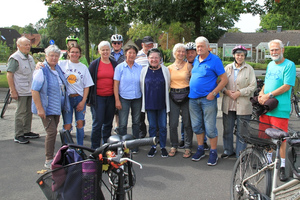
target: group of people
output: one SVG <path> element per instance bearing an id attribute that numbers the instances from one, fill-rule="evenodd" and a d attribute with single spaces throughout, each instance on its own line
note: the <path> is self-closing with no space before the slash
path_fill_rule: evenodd
<path id="1" fill-rule="evenodd" d="M 56 45 L 51 45 L 45 49 L 46 61 L 36 65 L 29 54 L 30 48 L 30 41 L 24 37 L 17 40 L 18 51 L 9 58 L 7 75 L 12 97 L 18 101 L 16 113 L 15 143 L 28 143 L 27 138 L 36 138 L 40 135 L 31 132 L 31 95 L 33 100 L 32 112 L 39 115 L 47 133 L 45 142 L 46 156 L 45 167 L 49 167 L 52 161 L 54 153 L 54 147 L 60 115 L 62 114 L 64 123 L 63 129 L 72 130 L 72 117 L 75 112 L 77 143 L 83 145 L 86 105 L 90 106 L 92 115 L 91 147 L 95 149 L 105 143 L 111 134 L 113 121 L 116 113 L 118 117 L 118 134 L 123 135 L 127 134 L 128 117 L 130 112 L 132 119 L 132 133 L 135 138 L 145 137 L 147 133 L 145 122 L 145 113 L 149 123 L 149 137 L 158 136 L 162 157 L 174 157 L 181 146 L 185 149 L 183 157 L 198 161 L 205 156 L 205 150 L 209 150 L 206 140 L 207 136 L 210 143 L 210 149 L 207 164 L 212 166 L 217 164 L 218 158 L 217 150 L 218 132 L 216 125 L 218 108 L 217 99 L 222 91 L 223 133 L 223 145 L 224 151 L 220 158 L 239 157 L 241 151 L 247 146 L 240 134 L 244 131 L 239 119 L 250 119 L 252 112 L 252 106 L 250 100 L 256 88 L 256 81 L 254 69 L 244 61 L 247 56 L 247 49 L 242 46 L 235 47 L 232 52 L 235 61 L 224 68 L 221 59 L 210 52 L 209 41 L 204 37 L 198 37 L 194 43 L 183 44 L 179 43 L 174 46 L 173 51 L 175 62 L 168 67 L 163 64 L 163 56 L 159 49 L 155 48 L 153 39 L 149 36 L 144 37 L 142 41 L 142 48 L 139 52 L 134 45 L 128 45 L 123 49 L 123 37 L 117 33 L 111 37 L 111 44 L 107 41 L 100 42 L 98 46 L 100 57 L 92 62 L 88 68 L 80 62 L 81 50 L 77 38 L 67 37 L 67 55 L 66 60 L 59 60 L 60 50 Z M 269 46 L 272 60 L 269 64 L 266 73 L 265 85 L 259 94 L 258 99 L 259 103 L 263 105 L 269 98 L 276 98 L 279 102 L 277 108 L 261 116 L 260 120 L 286 130 L 289 118 L 291 89 L 295 82 L 296 71 L 294 63 L 283 57 L 284 47 L 280 40 L 271 40 Z M 281 161 L 280 178 L 284 180 L 285 154 L 285 142 L 281 150 Z M 171 149 L 166 151 L 167 131 L 167 115 L 169 115 L 169 126 Z M 197 134 L 197 151 L 192 155 L 192 145 L 193 133 Z M 183 129 L 182 142 L 178 140 L 178 127 L 182 115 L 182 125 Z M 157 151 L 156 145 L 152 145 L 148 153 L 147 157 L 154 157 Z M 233 130 L 236 123 L 236 149 L 233 144 Z M 131 151 L 136 154 L 140 149 L 136 148 Z"/>

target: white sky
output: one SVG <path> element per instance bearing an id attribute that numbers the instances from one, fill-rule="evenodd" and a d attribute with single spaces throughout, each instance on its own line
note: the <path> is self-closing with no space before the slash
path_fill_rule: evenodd
<path id="1" fill-rule="evenodd" d="M 17 25 L 18 26 L 23 27 L 30 24 L 31 22 L 34 26 L 41 18 L 47 18 L 47 8 L 44 4 L 42 0 L 2 0 L 1 5 L 2 3 L 0 14 L 0 27 L 9 27 L 13 25 Z M 259 27 L 260 20 L 258 15 L 254 16 L 254 17 L 250 14 L 242 14 L 240 20 L 234 26 L 238 28 L 243 32 L 255 32 Z"/>

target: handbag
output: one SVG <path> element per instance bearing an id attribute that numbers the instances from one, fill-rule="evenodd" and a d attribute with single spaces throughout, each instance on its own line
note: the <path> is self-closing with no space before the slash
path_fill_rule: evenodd
<path id="1" fill-rule="evenodd" d="M 181 89 L 175 89 L 171 88 L 170 91 L 170 96 L 171 98 L 174 102 L 179 104 L 184 102 L 188 100 L 189 91 L 189 87 Z"/>

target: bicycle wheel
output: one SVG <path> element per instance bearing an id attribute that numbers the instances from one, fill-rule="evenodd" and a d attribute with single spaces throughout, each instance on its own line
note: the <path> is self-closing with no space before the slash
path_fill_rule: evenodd
<path id="1" fill-rule="evenodd" d="M 249 197 L 243 189 L 242 186 L 242 182 L 245 178 L 249 177 L 258 171 L 263 168 L 263 166 L 267 163 L 267 159 L 264 154 L 256 149 L 252 148 L 247 148 L 242 152 L 240 156 L 237 160 L 234 166 L 230 187 L 230 191 L 231 199 L 233 200 L 248 199 Z M 250 179 L 246 182 L 247 188 L 250 192 L 251 195 L 256 196 L 257 193 L 263 194 L 269 196 L 271 191 L 271 170 L 267 170 Z"/>
<path id="2" fill-rule="evenodd" d="M 1 118 L 3 118 L 8 105 L 9 104 L 11 103 L 12 98 L 10 96 L 10 91 L 9 89 L 5 98 L 4 105 L 1 112 Z"/>
<path id="3" fill-rule="evenodd" d="M 295 111 L 297 116 L 300 117 L 300 92 L 297 91 L 294 96 L 295 100 L 294 98 L 294 103 Z"/>

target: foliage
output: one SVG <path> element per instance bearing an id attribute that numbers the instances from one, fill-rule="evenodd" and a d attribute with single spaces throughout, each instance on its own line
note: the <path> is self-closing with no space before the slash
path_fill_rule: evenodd
<path id="1" fill-rule="evenodd" d="M 38 62 L 43 62 L 45 59 L 45 53 L 35 53 L 32 55 L 36 64 Z"/>
<path id="2" fill-rule="evenodd" d="M 171 61 L 172 55 L 172 50 L 168 49 L 166 50 L 162 50 L 160 47 L 160 51 L 161 51 L 163 55 L 163 59 L 164 63 L 169 63 Z"/>
<path id="3" fill-rule="evenodd" d="M 284 53 L 284 57 L 287 58 L 292 61 L 297 65 L 300 64 L 300 58 L 299 60 L 300 50 L 300 46 L 286 46 L 285 49 Z"/>
<path id="4" fill-rule="evenodd" d="M 0 62 L 4 62 L 6 63 L 11 53 L 10 48 L 5 44 L 7 43 L 0 40 Z M 1 32 L 0 34 L 1 36 Z"/>
<path id="5" fill-rule="evenodd" d="M 285 30 L 293 30 L 300 29 L 300 25 L 299 23 L 295 24 L 294 21 L 293 17 L 285 14 L 273 13 L 269 13 L 265 15 L 261 15 L 261 20 L 260 25 L 262 28 L 260 29 L 275 30 L 277 29 L 277 26 L 283 26 L 281 27 Z"/>
<path id="6" fill-rule="evenodd" d="M 227 32 L 230 33 L 236 33 L 241 32 L 240 29 L 240 28 L 233 27 L 233 28 L 228 29 Z"/>
<path id="7" fill-rule="evenodd" d="M 7 75 L 5 74 L 7 74 L 6 70 L 5 72 L 1 72 L 0 75 L 0 88 L 8 88 Z"/>

